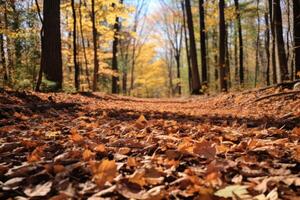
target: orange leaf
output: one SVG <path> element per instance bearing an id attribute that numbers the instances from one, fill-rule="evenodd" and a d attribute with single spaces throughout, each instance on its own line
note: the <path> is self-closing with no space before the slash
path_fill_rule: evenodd
<path id="1" fill-rule="evenodd" d="M 94 150 L 95 151 L 99 153 L 103 153 L 106 152 L 106 148 L 105 145 L 101 144 L 100 144 L 96 146 Z"/>
<path id="2" fill-rule="evenodd" d="M 93 172 L 95 181 L 99 187 L 103 187 L 104 185 L 107 181 L 110 182 L 116 177 L 117 173 L 117 166 L 115 162 L 116 161 L 104 160 L 99 164 L 94 162 L 90 162 L 92 171 Z"/>
<path id="3" fill-rule="evenodd" d="M 77 133 L 73 133 L 70 137 L 73 142 L 78 143 L 82 143 L 84 140 L 83 136 L 81 136 L 81 135 Z"/>
<path id="4" fill-rule="evenodd" d="M 87 161 L 91 159 L 94 155 L 95 154 L 91 151 L 87 149 L 83 152 L 82 156 L 83 158 L 83 160 Z"/>
<path id="5" fill-rule="evenodd" d="M 136 121 L 135 123 L 135 127 L 139 129 L 141 129 L 145 128 L 146 124 L 147 126 L 147 121 L 145 117 L 143 116 L 145 115 L 141 115 Z"/>
<path id="6" fill-rule="evenodd" d="M 130 156 L 127 160 L 127 165 L 130 167 L 136 167 L 138 164 L 135 158 L 131 157 Z"/>

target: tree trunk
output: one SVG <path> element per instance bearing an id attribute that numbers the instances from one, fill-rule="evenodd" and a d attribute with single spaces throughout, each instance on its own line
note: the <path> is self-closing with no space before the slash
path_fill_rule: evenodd
<path id="1" fill-rule="evenodd" d="M 271 54 L 272 72 L 272 76 L 273 84 L 276 84 L 277 82 L 277 69 L 276 54 L 275 47 L 276 49 L 275 40 L 275 27 L 273 15 L 273 2 L 272 0 L 268 0 L 269 14 L 270 22 L 270 26 L 272 38 L 271 43 Z"/>
<path id="2" fill-rule="evenodd" d="M 86 78 L 88 85 L 89 89 L 91 89 L 90 76 L 88 67 L 88 63 L 86 49 L 84 36 L 83 31 L 82 14 L 82 0 L 79 0 L 79 22 L 80 26 L 81 40 L 83 51 L 85 66 L 85 70 Z"/>
<path id="3" fill-rule="evenodd" d="M 238 28 L 239 46 L 239 74 L 240 84 L 243 85 L 244 83 L 244 54 L 243 41 L 243 37 L 241 21 L 241 17 L 239 5 L 239 1 L 237 0 L 235 0 L 235 7 L 237 15 L 237 24 Z"/>
<path id="4" fill-rule="evenodd" d="M 56 83 L 54 90 L 58 90 L 62 89 L 63 76 L 62 63 L 61 43 L 60 20 L 60 1 L 54 1 L 44 0 L 44 9 L 43 13 L 44 17 L 44 32 L 42 42 L 42 67 L 47 79 Z"/>
<path id="5" fill-rule="evenodd" d="M 6 48 L 7 54 L 7 68 L 8 72 L 9 84 L 11 84 L 13 80 L 13 76 L 12 67 L 13 64 L 11 51 L 9 46 L 10 46 L 11 41 L 9 37 L 7 35 L 6 39 L 6 43 L 7 49 Z M 4 2 L 4 27 L 7 31 L 9 29 L 8 12 L 7 4 L 8 3 Z"/>
<path id="6" fill-rule="evenodd" d="M 227 92 L 228 90 L 227 86 L 226 63 L 226 33 L 225 14 L 224 12 L 225 8 L 225 4 L 224 0 L 220 0 L 219 3 L 219 61 L 220 79 L 220 88 L 222 92 Z"/>
<path id="7" fill-rule="evenodd" d="M 177 70 L 177 78 L 179 81 L 181 77 L 180 68 L 180 54 L 176 53 L 175 57 Z M 180 81 L 177 85 L 178 94 L 180 95 L 182 94 L 181 85 L 181 84 Z"/>
<path id="8" fill-rule="evenodd" d="M 80 89 L 80 69 L 79 64 L 77 60 L 77 46 L 76 42 L 77 38 L 77 19 L 75 5 L 75 0 L 71 0 L 72 13 L 73 17 L 73 60 L 75 71 L 75 75 L 74 77 L 75 87 L 78 92 Z"/>
<path id="9" fill-rule="evenodd" d="M 187 60 L 188 68 L 188 74 L 189 90 L 190 94 L 192 91 L 192 82 L 191 65 L 190 55 L 189 46 L 189 42 L 187 34 L 186 17 L 185 9 L 184 7 L 184 3 L 185 2 L 181 1 L 181 4 L 183 16 L 183 25 L 184 35 L 186 51 Z"/>
<path id="10" fill-rule="evenodd" d="M 192 94 L 197 95 L 201 94 L 201 85 L 199 75 L 198 65 L 197 56 L 197 51 L 196 47 L 194 31 L 193 18 L 191 8 L 190 0 L 185 0 L 185 5 L 187 17 L 187 23 L 189 32 L 190 44 L 190 52 L 192 68 Z"/>
<path id="11" fill-rule="evenodd" d="M 218 46 L 218 34 L 216 29 L 213 29 L 212 35 L 213 43 L 212 41 L 213 45 L 213 48 L 215 52 L 214 55 L 214 79 L 216 84 L 215 85 L 215 89 L 218 90 L 219 73 L 218 60 L 218 50 L 217 52 Z"/>
<path id="12" fill-rule="evenodd" d="M 94 92 L 97 91 L 98 81 L 98 77 L 99 65 L 97 49 L 98 34 L 96 26 L 95 11 L 95 0 L 91 0 L 91 17 L 92 23 L 93 41 L 94 59 L 94 66 L 93 83 L 93 90 Z"/>
<path id="13" fill-rule="evenodd" d="M 294 21 L 294 42 L 295 60 L 295 77 L 296 79 L 300 79 L 300 0 L 293 0 L 293 5 L 294 17 L 293 15 Z"/>
<path id="14" fill-rule="evenodd" d="M 208 78 L 207 61 L 207 57 L 206 42 L 206 38 L 205 21 L 204 5 L 204 1 L 203 0 L 199 0 L 199 5 L 200 29 L 200 40 L 201 52 L 202 76 L 202 84 L 208 85 Z"/>
<path id="15" fill-rule="evenodd" d="M 284 81 L 289 80 L 288 71 L 287 60 L 286 56 L 284 40 L 283 39 L 282 20 L 282 15 L 281 11 L 280 0 L 273 0 L 273 15 L 275 28 L 275 32 L 276 50 L 277 56 L 279 63 L 278 61 L 280 68 L 280 74 L 281 82 Z"/>
<path id="16" fill-rule="evenodd" d="M 266 10 L 264 15 L 266 27 L 265 32 L 265 48 L 267 64 L 266 69 L 266 74 L 265 76 L 267 85 L 269 86 L 270 84 L 270 48 L 269 50 L 270 44 L 270 37 L 269 20 L 268 13 Z"/>
<path id="17" fill-rule="evenodd" d="M 255 82 L 254 86 L 256 87 L 257 86 L 259 71 L 260 70 L 259 67 L 259 58 L 260 42 L 260 22 L 259 5 L 259 0 L 257 0 L 257 29 L 256 47 L 255 66 Z"/>
<path id="18" fill-rule="evenodd" d="M 114 25 L 114 32 L 115 30 L 114 37 L 112 51 L 113 56 L 112 61 L 112 69 L 114 72 L 114 73 L 118 74 L 118 58 L 117 53 L 118 55 L 118 50 L 120 26 L 120 22 L 119 17 L 116 17 L 116 21 Z M 112 93 L 115 94 L 119 93 L 119 75 L 113 75 L 112 78 Z M 123 0 L 120 0 L 121 5 L 123 2 Z M 115 5 L 116 4 L 113 4 L 113 8 Z"/>
<path id="19" fill-rule="evenodd" d="M 3 73 L 3 86 L 7 84 L 8 82 L 9 76 L 8 78 L 8 73 L 6 60 L 5 56 L 4 39 L 4 35 L 2 32 L 0 35 L 0 52 L 1 62 Z M 4 23 L 0 17 L 0 27 L 4 27 Z M 6 3 L 2 0 L 0 2 L 0 4 L 1 6 Z"/>

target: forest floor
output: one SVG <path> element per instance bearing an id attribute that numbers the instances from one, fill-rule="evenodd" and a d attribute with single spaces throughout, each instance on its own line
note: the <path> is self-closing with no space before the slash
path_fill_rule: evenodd
<path id="1" fill-rule="evenodd" d="M 4 91 L 0 92 L 0 199 L 92 199 L 199 199 L 203 200 L 226 199 L 246 199 L 269 200 L 283 199 L 300 200 L 300 92 L 296 93 L 289 90 L 283 95 L 266 97 L 281 92 L 277 89 L 271 88 L 264 90 L 256 90 L 240 93 L 231 93 L 212 96 L 171 99 L 141 99 L 94 93 L 64 94 Z"/>

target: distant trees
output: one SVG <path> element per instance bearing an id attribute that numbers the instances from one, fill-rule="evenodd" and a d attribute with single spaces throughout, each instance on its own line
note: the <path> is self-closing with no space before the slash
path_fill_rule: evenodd
<path id="1" fill-rule="evenodd" d="M 8 1 L 0 0 L 0 81 L 3 87 L 12 87 L 18 89 L 34 88 L 44 90 L 91 91 L 99 91 L 136 96 L 169 96 L 233 90 L 272 84 L 299 78 L 300 65 L 299 0 L 288 0 L 284 5 L 281 0 L 247 1 L 234 0 L 230 1 L 181 0 L 175 1 L 160 0 L 160 4 L 152 5 L 146 0 L 120 1 L 112 0 L 82 0 L 58 1 L 34 0 L 24 1 L 20 0 Z"/>

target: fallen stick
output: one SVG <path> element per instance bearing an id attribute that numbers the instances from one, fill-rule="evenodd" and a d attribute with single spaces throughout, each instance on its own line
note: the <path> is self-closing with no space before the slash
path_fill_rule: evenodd
<path id="1" fill-rule="evenodd" d="M 300 91 L 292 91 L 288 92 L 285 92 L 277 93 L 261 97 L 255 100 L 254 102 L 256 102 L 266 99 L 273 97 L 279 96 L 290 95 L 296 94 L 300 94 Z"/>

